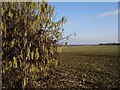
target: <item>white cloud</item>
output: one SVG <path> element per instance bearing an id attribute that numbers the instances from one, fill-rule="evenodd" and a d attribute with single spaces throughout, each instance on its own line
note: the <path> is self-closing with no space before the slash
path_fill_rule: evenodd
<path id="1" fill-rule="evenodd" d="M 100 18 L 108 16 L 114 16 L 120 14 L 120 7 L 119 9 L 115 9 L 115 10 L 109 12 L 105 12 L 97 15 L 98 18 Z"/>

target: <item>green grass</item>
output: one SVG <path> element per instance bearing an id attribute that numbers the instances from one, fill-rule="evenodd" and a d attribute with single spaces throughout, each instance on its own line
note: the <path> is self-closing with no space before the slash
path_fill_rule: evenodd
<path id="1" fill-rule="evenodd" d="M 82 85 L 89 88 L 90 87 L 94 88 L 97 87 L 102 88 L 100 87 L 106 88 L 104 87 L 111 88 L 118 88 L 118 78 L 119 80 L 118 72 L 119 68 L 118 59 L 118 46 L 110 45 L 112 46 L 74 46 L 62 47 L 62 52 L 59 56 L 58 58 L 60 62 L 59 69 L 63 70 L 64 71 L 69 73 L 67 77 L 70 75 L 76 76 L 77 80 L 78 81 L 84 80 L 83 81 L 86 83 L 82 84 Z M 91 83 L 89 84 L 89 86 L 87 82 Z"/>
<path id="2" fill-rule="evenodd" d="M 82 55 L 85 55 L 83 54 L 88 55 L 113 55 L 111 56 L 119 54 L 118 53 L 118 46 L 117 45 L 113 45 L 111 46 L 74 46 L 62 47 L 63 54 L 64 53 L 68 53 L 66 52 L 71 53 L 78 53 Z"/>

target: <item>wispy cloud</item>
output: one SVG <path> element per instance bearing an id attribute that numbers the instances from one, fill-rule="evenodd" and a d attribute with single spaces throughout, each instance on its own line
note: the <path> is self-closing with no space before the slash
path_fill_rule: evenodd
<path id="1" fill-rule="evenodd" d="M 116 9 L 112 11 L 102 13 L 97 15 L 98 18 L 100 18 L 108 16 L 114 16 L 120 14 L 120 8 L 118 9 Z"/>

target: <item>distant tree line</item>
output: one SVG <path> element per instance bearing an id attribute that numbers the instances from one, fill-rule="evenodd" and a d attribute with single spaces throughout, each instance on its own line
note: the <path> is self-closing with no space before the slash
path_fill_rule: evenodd
<path id="1" fill-rule="evenodd" d="M 98 45 L 120 45 L 120 43 L 101 43 Z"/>

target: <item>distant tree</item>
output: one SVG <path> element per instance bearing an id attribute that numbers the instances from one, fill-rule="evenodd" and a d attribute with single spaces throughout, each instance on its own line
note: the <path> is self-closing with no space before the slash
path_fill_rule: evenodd
<path id="1" fill-rule="evenodd" d="M 48 72 L 57 65 L 56 56 L 58 52 L 57 44 L 58 42 L 62 37 L 63 30 L 63 26 L 66 21 L 65 17 L 62 17 L 62 19 L 58 21 L 55 21 L 54 16 L 54 7 L 53 7 L 49 4 L 48 3 L 43 1 L 42 3 L 38 2 L 37 3 L 33 2 L 19 2 L 15 3 L 11 2 L 4 2 L 3 1 L 1 10 L 2 18 L 1 24 L 2 32 L 2 57 L 3 67 L 2 71 L 3 75 L 3 86 L 6 90 L 10 88 L 25 88 L 29 85 L 32 80 L 34 81 L 40 78 L 46 78 L 50 75 Z"/>

